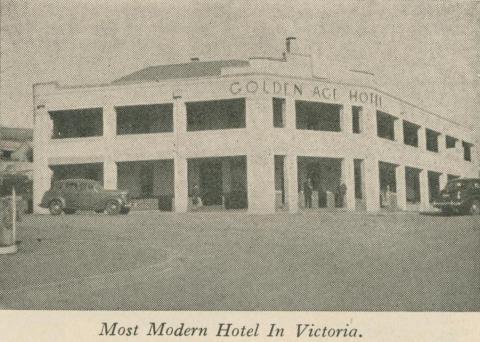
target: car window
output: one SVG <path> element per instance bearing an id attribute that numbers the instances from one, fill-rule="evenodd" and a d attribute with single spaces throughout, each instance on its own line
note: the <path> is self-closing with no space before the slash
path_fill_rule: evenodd
<path id="1" fill-rule="evenodd" d="M 61 190 L 63 186 L 63 184 L 61 183 L 54 183 L 53 188 L 55 190 Z"/>
<path id="2" fill-rule="evenodd" d="M 78 188 L 80 192 L 84 192 L 88 191 L 88 186 L 89 184 L 84 183 L 80 183 L 79 186 L 79 188 Z"/>
<path id="3" fill-rule="evenodd" d="M 69 182 L 65 184 L 65 190 L 70 191 L 77 191 L 77 183 L 71 182 Z"/>

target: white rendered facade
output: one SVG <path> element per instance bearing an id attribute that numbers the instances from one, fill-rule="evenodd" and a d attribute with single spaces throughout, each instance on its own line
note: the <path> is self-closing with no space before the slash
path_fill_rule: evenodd
<path id="1" fill-rule="evenodd" d="M 394 172 L 397 209 L 408 210 L 405 172 L 411 169 L 418 170 L 419 190 L 419 204 L 416 208 L 424 210 L 429 209 L 429 173 L 437 175 L 442 188 L 446 184 L 447 176 L 474 177 L 478 175 L 478 162 L 473 133 L 470 129 L 435 115 L 377 89 L 369 84 L 373 80 L 358 78 L 358 73 L 345 73 L 352 83 L 318 77 L 323 76 L 309 56 L 287 54 L 283 60 L 263 59 L 251 59 L 248 66 L 222 68 L 221 75 L 168 79 L 155 82 L 138 82 L 82 87 L 60 87 L 54 83 L 34 85 L 34 204 L 37 212 L 42 212 L 38 205 L 43 194 L 50 187 L 53 165 L 96 163 L 103 164 L 103 179 L 105 188 L 118 188 L 119 163 L 154 160 L 168 160 L 173 162 L 172 176 L 164 182 L 172 182 L 174 211 L 185 212 L 189 210 L 189 160 L 201 158 L 215 158 L 243 156 L 246 160 L 248 211 L 254 213 L 270 213 L 278 209 L 276 185 L 275 155 L 282 160 L 283 201 L 286 211 L 295 212 L 303 206 L 299 166 L 302 158 L 337 159 L 342 170 L 338 176 L 347 189 L 343 206 L 351 210 L 359 207 L 355 192 L 356 182 L 361 182 L 363 207 L 368 211 L 380 210 L 382 194 L 379 163 L 389 164 Z M 187 131 L 186 103 L 236 98 L 245 99 L 245 128 Z M 171 104 L 173 108 L 173 128 L 171 132 L 117 135 L 117 107 L 145 104 Z M 102 108 L 103 132 L 101 136 L 57 139 L 52 138 L 53 123 L 49 112 L 85 108 Z M 308 101 L 340 105 L 340 131 L 297 129 L 296 101 Z M 377 133 L 378 111 L 389 114 L 392 118 L 395 136 L 393 140 L 379 137 Z M 418 126 L 418 147 L 404 144 L 404 120 Z M 282 127 L 274 127 L 272 98 L 284 99 L 284 115 Z M 426 128 L 438 133 L 438 152 L 428 151 L 426 147 Z M 360 108 L 360 133 L 353 133 L 352 106 Z M 465 160 L 462 141 L 470 147 L 471 160 Z M 457 139 L 455 146 L 447 149 L 445 141 L 447 136 Z M 361 166 L 361 181 L 355 178 L 355 163 Z"/>

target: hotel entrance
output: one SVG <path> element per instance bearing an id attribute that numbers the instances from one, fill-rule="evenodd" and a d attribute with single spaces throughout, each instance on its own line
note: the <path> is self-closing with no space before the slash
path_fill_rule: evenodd
<path id="1" fill-rule="evenodd" d="M 243 209 L 247 208 L 247 190 L 246 159 L 245 155 L 236 157 L 193 158 L 188 160 L 188 178 L 189 210 L 210 209 Z"/>

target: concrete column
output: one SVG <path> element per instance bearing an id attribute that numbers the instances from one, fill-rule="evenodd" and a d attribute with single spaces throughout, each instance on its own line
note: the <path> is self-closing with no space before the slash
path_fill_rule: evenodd
<path id="1" fill-rule="evenodd" d="M 443 190 L 445 188 L 448 181 L 448 175 L 446 173 L 442 173 L 441 175 L 440 173 L 439 182 L 440 190 Z"/>
<path id="2" fill-rule="evenodd" d="M 175 212 L 186 212 L 188 207 L 188 180 L 187 159 L 179 157 L 175 157 L 174 164 L 174 204 Z"/>
<path id="3" fill-rule="evenodd" d="M 175 147 L 174 170 L 174 206 L 175 212 L 186 212 L 188 208 L 188 204 L 189 200 L 188 195 L 188 163 L 186 157 L 185 145 L 186 143 L 186 128 L 187 124 L 186 109 L 185 103 L 180 98 L 175 100 L 174 105 L 174 130 L 176 142 Z"/>
<path id="4" fill-rule="evenodd" d="M 372 138 L 373 138 L 377 137 L 377 117 L 376 108 L 369 106 L 364 106 L 363 109 L 362 113 L 364 117 L 363 119 L 365 123 L 365 131 L 366 135 Z"/>
<path id="5" fill-rule="evenodd" d="M 403 120 L 399 118 L 397 118 L 394 122 L 394 127 L 395 141 L 396 141 L 402 144 L 404 143 L 403 121 Z"/>
<path id="6" fill-rule="evenodd" d="M 295 130 L 296 128 L 296 112 L 295 99 L 290 98 L 286 98 L 285 107 L 285 128 L 291 130 Z"/>
<path id="7" fill-rule="evenodd" d="M 377 212 L 380 208 L 380 193 L 379 170 L 379 163 L 378 158 L 370 157 L 365 160 L 365 190 L 366 210 L 370 212 Z"/>
<path id="8" fill-rule="evenodd" d="M 398 209 L 402 210 L 406 210 L 407 208 L 406 193 L 406 183 L 405 166 L 403 165 L 398 165 L 396 168 L 396 187 L 397 201 L 397 205 Z"/>
<path id="9" fill-rule="evenodd" d="M 114 106 L 105 106 L 103 109 L 103 132 L 104 160 L 103 175 L 104 185 L 105 189 L 117 189 L 117 165 L 112 150 L 115 143 L 116 131 L 116 112 Z"/>
<path id="10" fill-rule="evenodd" d="M 33 197 L 34 213 L 48 213 L 48 210 L 39 207 L 44 193 L 50 189 L 53 172 L 49 167 L 48 158 L 48 150 L 52 132 L 52 122 L 46 110 L 36 110 L 35 113 L 34 134 L 33 143 L 34 162 L 33 183 Z"/>
<path id="11" fill-rule="evenodd" d="M 344 158 L 342 161 L 342 181 L 346 186 L 347 192 L 346 190 L 346 195 L 344 199 L 344 207 L 350 210 L 355 210 L 356 205 L 355 194 L 355 187 L 354 164 L 354 158 Z"/>
<path id="12" fill-rule="evenodd" d="M 275 210 L 275 194 L 274 171 L 274 156 L 267 154 L 256 154 L 252 153 L 247 156 L 247 172 L 248 194 L 248 211 L 252 213 L 273 213 Z"/>
<path id="13" fill-rule="evenodd" d="M 346 134 L 352 134 L 353 125 L 352 112 L 352 106 L 350 105 L 343 105 L 342 108 L 341 116 L 342 122 L 342 132 Z"/>
<path id="14" fill-rule="evenodd" d="M 285 157 L 284 163 L 285 173 L 284 171 L 285 176 L 286 202 L 288 206 L 288 211 L 292 213 L 296 213 L 299 209 L 298 200 L 298 191 L 299 193 L 298 184 L 298 171 L 297 156 L 294 154 L 290 154 Z"/>
<path id="15" fill-rule="evenodd" d="M 108 159 L 104 161 L 103 171 L 104 175 L 104 188 L 106 189 L 110 189 L 112 190 L 117 189 L 117 164 L 114 160 L 110 159 Z"/>
<path id="16" fill-rule="evenodd" d="M 418 146 L 421 151 L 426 151 L 426 128 L 422 126 L 418 130 Z"/>
<path id="17" fill-rule="evenodd" d="M 429 201 L 429 191 L 428 174 L 428 170 L 424 169 L 422 169 L 419 175 L 420 179 L 420 210 L 425 211 L 426 211 L 432 208 L 431 207 Z"/>
<path id="18" fill-rule="evenodd" d="M 35 213 L 48 213 L 48 209 L 40 208 L 39 206 L 44 193 L 50 189 L 53 172 L 49 167 L 48 157 L 48 153 L 50 142 L 53 132 L 53 123 L 46 108 L 47 104 L 45 99 L 43 98 L 43 94 L 55 89 L 56 84 L 37 84 L 33 86 L 34 127 L 33 138 L 33 151 L 34 157 L 33 170 L 33 205 Z"/>
<path id="19" fill-rule="evenodd" d="M 446 136 L 443 134 L 441 134 L 437 136 L 438 148 L 438 153 L 439 153 L 443 154 L 446 150 Z"/>

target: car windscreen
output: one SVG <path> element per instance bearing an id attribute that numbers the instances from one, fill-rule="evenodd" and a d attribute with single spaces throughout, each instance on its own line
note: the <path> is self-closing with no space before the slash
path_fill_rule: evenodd
<path id="1" fill-rule="evenodd" d="M 446 191 L 449 192 L 454 191 L 458 191 L 464 189 L 466 185 L 466 183 L 461 181 L 453 181 L 448 183 L 447 183 L 446 187 Z"/>

